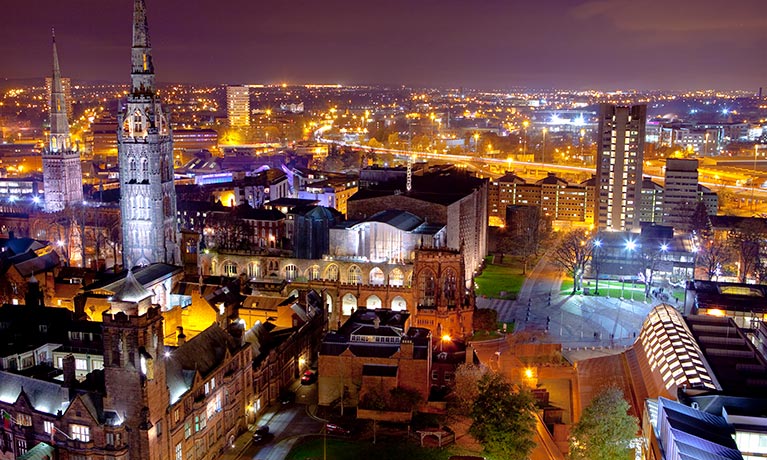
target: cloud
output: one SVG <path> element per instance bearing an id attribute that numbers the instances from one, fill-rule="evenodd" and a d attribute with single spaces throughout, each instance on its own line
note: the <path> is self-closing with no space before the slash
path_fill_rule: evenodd
<path id="1" fill-rule="evenodd" d="M 767 28 L 767 17 L 763 0 L 732 0 L 726 3 L 719 0 L 590 0 L 571 8 L 574 18 L 584 21 L 597 20 L 606 20 L 620 30 L 632 32 L 657 33 L 702 34 L 715 33 L 741 36 L 746 33 Z"/>

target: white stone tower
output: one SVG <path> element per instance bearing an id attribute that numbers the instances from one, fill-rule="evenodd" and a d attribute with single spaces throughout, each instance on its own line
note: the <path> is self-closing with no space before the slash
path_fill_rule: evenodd
<path id="1" fill-rule="evenodd" d="M 53 33 L 53 67 L 50 106 L 49 110 L 50 118 L 50 135 L 47 145 L 42 154 L 42 160 L 44 180 L 45 204 L 46 211 L 51 212 L 59 211 L 72 204 L 79 204 L 83 200 L 82 177 L 82 172 L 79 152 L 73 149 L 70 142 L 68 121 L 66 109 L 66 102 L 58 59 L 55 35 Z"/>
<path id="2" fill-rule="evenodd" d="M 177 265 L 180 261 L 172 155 L 172 138 L 170 124 L 156 93 L 154 72 L 144 0 L 134 0 L 134 16 L 133 20 L 131 88 L 126 104 L 118 119 L 118 152 L 120 173 L 122 229 L 123 233 L 123 262 L 126 268 L 160 262 Z"/>

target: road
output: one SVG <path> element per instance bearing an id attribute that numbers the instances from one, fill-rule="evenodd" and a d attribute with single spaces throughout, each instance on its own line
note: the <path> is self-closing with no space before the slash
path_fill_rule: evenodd
<path id="1" fill-rule="evenodd" d="M 317 383 L 307 386 L 299 385 L 295 387 L 296 397 L 295 402 L 283 406 L 274 412 L 267 412 L 258 423 L 260 427 L 267 424 L 274 437 L 270 442 L 260 445 L 249 444 L 241 453 L 239 459 L 268 460 L 284 460 L 296 442 L 304 435 L 320 433 L 324 423 L 312 417 L 308 412 L 309 406 L 317 404 Z"/>

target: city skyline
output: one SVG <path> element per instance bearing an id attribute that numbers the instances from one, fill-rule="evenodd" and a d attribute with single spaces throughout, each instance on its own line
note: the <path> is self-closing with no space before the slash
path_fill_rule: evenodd
<path id="1" fill-rule="evenodd" d="M 723 6 L 719 2 L 684 0 L 662 5 L 655 0 L 606 2 L 596 1 L 507 2 L 489 1 L 470 6 L 460 1 L 393 2 L 383 9 L 342 0 L 313 4 L 227 4 L 225 9 L 208 0 L 148 2 L 160 81 L 173 82 L 242 84 L 259 83 L 287 83 L 396 84 L 484 88 L 549 87 L 603 89 L 729 89 L 756 90 L 767 83 L 760 78 L 767 70 L 767 62 L 759 58 L 767 12 L 756 0 L 739 0 Z M 45 0 L 31 4 L 15 4 L 0 35 L 0 50 L 6 58 L 2 78 L 41 78 L 49 73 L 48 32 L 54 26 L 62 44 L 63 74 L 79 80 L 121 81 L 125 71 L 124 57 L 128 27 L 121 20 L 130 8 L 130 2 L 104 4 L 88 0 L 72 5 Z"/>

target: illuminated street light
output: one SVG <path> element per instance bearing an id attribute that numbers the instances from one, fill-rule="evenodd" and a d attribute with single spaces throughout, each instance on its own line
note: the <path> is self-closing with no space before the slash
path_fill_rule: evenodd
<path id="1" fill-rule="evenodd" d="M 626 249 L 626 264 L 628 267 L 628 254 L 636 249 L 636 242 L 633 240 L 627 240 L 625 245 Z M 621 296 L 622 300 L 624 298 L 625 282 L 625 274 L 624 274 L 621 279 L 622 279 L 622 283 Z M 632 301 L 633 299 L 633 290 L 632 292 Z"/>
<path id="2" fill-rule="evenodd" d="M 599 289 L 598 291 L 599 283 L 599 259 L 598 261 L 599 251 L 602 246 L 602 241 L 598 239 L 593 240 L 594 252 L 594 256 L 593 258 L 595 267 L 596 277 L 595 291 L 595 295 L 599 296 Z"/>

